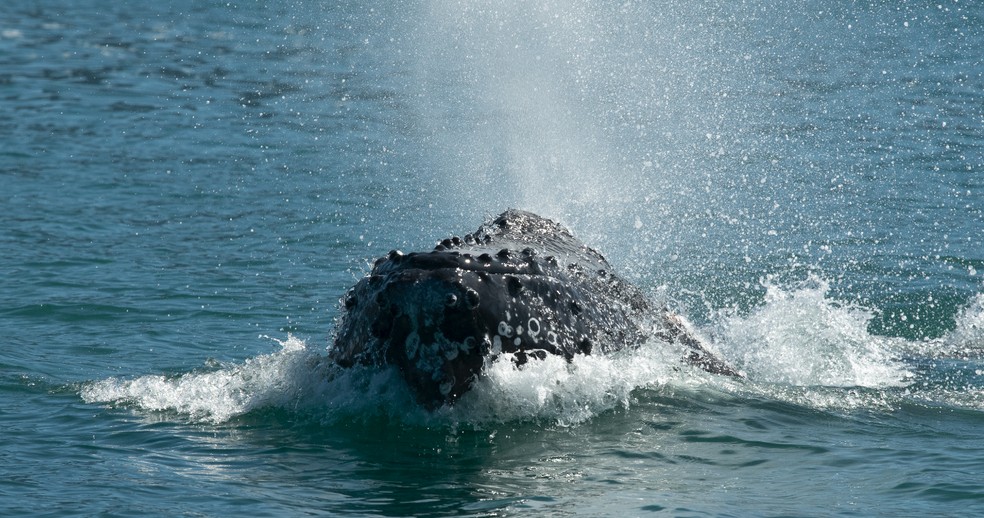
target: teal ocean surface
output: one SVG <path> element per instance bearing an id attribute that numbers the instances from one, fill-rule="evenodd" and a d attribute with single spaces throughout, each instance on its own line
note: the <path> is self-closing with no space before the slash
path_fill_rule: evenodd
<path id="1" fill-rule="evenodd" d="M 838 0 L 610 2 L 561 0 L 338 2 L 6 0 L 0 8 L 0 447 L 0 516 L 42 516 L 980 516 L 984 511 L 984 6 L 971 0 L 856 2 Z M 430 413 L 416 405 L 392 370 L 361 368 L 327 377 L 323 366 L 345 292 L 389 249 L 420 250 L 469 230 L 511 206 L 562 221 L 644 291 L 687 317 L 721 356 L 747 373 L 747 380 L 714 376 L 682 365 L 654 343 L 619 354 L 537 362 L 522 369 L 498 360 L 459 405 Z"/>

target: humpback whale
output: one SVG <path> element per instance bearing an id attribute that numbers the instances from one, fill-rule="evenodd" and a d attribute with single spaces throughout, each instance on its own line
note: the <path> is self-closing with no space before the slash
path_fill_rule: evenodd
<path id="1" fill-rule="evenodd" d="M 534 362 L 555 354 L 570 360 L 581 354 L 604 354 L 630 347 L 637 347 L 652 339 L 683 345 L 684 361 L 712 373 L 739 376 L 737 371 L 713 355 L 687 328 L 683 320 L 651 301 L 637 288 L 618 276 L 600 253 L 579 241 L 563 225 L 529 212 L 510 209 L 466 236 L 443 239 L 432 251 L 408 253 L 394 250 L 376 260 L 370 272 L 341 299 L 343 308 L 328 359 L 344 368 L 356 365 L 396 366 L 421 404 L 430 410 L 452 404 L 468 391 L 488 361 L 509 352 L 517 366 L 531 369 Z"/>

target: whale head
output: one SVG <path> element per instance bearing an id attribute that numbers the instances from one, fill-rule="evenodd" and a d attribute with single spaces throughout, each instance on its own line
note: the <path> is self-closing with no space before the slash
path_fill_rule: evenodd
<path id="1" fill-rule="evenodd" d="M 733 370 L 710 354 L 686 328 L 663 308 L 656 308 L 640 291 L 614 274 L 601 254 L 580 242 L 562 225 L 528 212 L 509 210 L 469 235 L 445 239 L 430 252 L 403 253 L 395 250 L 376 260 L 370 274 L 358 282 L 343 299 L 344 310 L 328 357 L 343 367 L 358 365 L 396 365 L 421 404 L 430 409 L 452 404 L 467 392 L 486 364 L 507 353 L 520 366 L 530 359 L 556 355 L 569 360 L 580 354 L 604 353 L 641 344 L 652 337 L 684 345 L 689 351 L 686 361 L 711 372 L 733 374 Z"/>
<path id="2" fill-rule="evenodd" d="M 432 408 L 452 403 L 467 391 L 485 363 L 503 353 L 512 353 L 517 364 L 552 354 L 570 357 L 608 348 L 609 344 L 637 340 L 644 332 L 625 315 L 648 309 L 647 300 L 609 272 L 610 267 L 601 255 L 579 242 L 563 226 L 525 211 L 508 211 L 475 233 L 443 240 L 433 251 L 404 254 L 395 250 L 377 260 L 369 275 L 358 282 L 342 300 L 345 308 L 330 355 L 340 365 L 396 365 L 421 403 Z"/>

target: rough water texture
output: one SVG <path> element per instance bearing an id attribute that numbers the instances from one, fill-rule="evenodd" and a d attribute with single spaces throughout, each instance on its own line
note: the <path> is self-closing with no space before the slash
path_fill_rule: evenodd
<path id="1" fill-rule="evenodd" d="M 6 0 L 0 8 L 0 330 L 0 516 L 584 515 L 589 516 L 980 516 L 984 510 L 984 326 L 984 64 L 984 14 L 978 2 L 759 2 L 429 2 L 127 2 Z M 665 304 L 748 378 L 740 380 L 679 367 L 679 352 L 653 346 L 568 360 L 548 356 L 536 372 L 496 360 L 455 407 L 427 413 L 403 390 L 397 369 L 360 367 L 336 371 L 325 361 L 341 298 L 389 249 L 420 250 L 499 213 L 514 206 L 561 222 L 649 298 Z"/>

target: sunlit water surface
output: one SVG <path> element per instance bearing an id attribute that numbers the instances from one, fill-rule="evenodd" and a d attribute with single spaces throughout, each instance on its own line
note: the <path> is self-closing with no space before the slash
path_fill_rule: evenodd
<path id="1" fill-rule="evenodd" d="M 984 511 L 984 68 L 984 10 L 975 2 L 648 2 L 352 2 L 76 2 L 7 0 L 0 9 L 0 250 L 0 324 L 0 515 L 215 516 L 373 515 L 976 516 Z M 367 271 L 369 260 L 392 249 L 427 249 L 441 238 L 470 231 L 508 206 L 531 210 L 562 222 L 608 257 L 620 273 L 691 320 L 704 339 L 748 378 L 724 379 L 686 368 L 659 342 L 613 356 L 543 361 L 522 371 L 499 360 L 456 407 L 428 414 L 413 403 L 396 372 L 368 369 L 337 372 L 323 363 L 342 293 Z"/>

